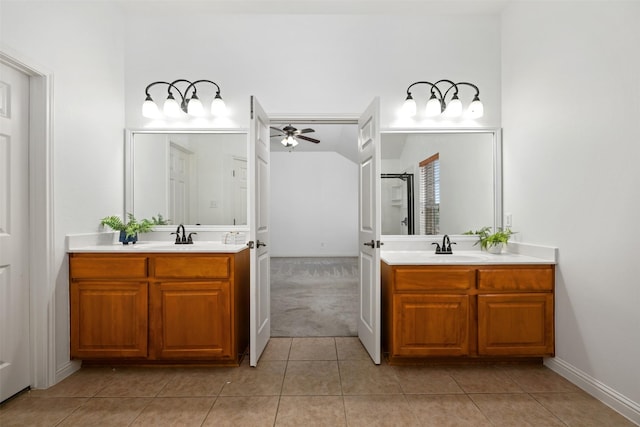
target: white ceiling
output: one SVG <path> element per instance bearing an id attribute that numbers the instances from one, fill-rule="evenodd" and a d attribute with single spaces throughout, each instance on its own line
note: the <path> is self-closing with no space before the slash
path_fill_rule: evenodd
<path id="1" fill-rule="evenodd" d="M 312 128 L 316 132 L 304 134 L 306 136 L 320 140 L 320 143 L 314 143 L 300 139 L 298 139 L 299 144 L 291 151 L 302 152 L 336 152 L 357 163 L 357 124 L 337 124 L 315 123 L 293 123 L 292 125 L 297 129 Z M 271 138 L 271 151 L 276 152 L 283 152 L 292 150 L 281 145 L 282 136 Z M 289 123 L 272 123 L 271 125 L 281 129 Z M 271 135 L 276 134 L 278 131 L 272 131 Z"/>

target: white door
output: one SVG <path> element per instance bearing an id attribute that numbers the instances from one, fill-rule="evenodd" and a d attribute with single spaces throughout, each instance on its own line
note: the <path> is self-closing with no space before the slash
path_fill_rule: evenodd
<path id="1" fill-rule="evenodd" d="M 190 215 L 189 202 L 189 196 L 191 169 L 191 153 L 179 145 L 172 142 L 170 144 L 170 162 L 169 185 L 169 217 L 174 224 L 190 224 L 196 221 L 191 221 Z"/>
<path id="2" fill-rule="evenodd" d="M 233 160 L 233 201 L 233 225 L 247 225 L 247 178 L 248 180 L 247 159 L 235 158 Z"/>
<path id="3" fill-rule="evenodd" d="M 375 364 L 380 364 L 381 316 L 380 259 L 380 222 L 381 218 L 380 205 L 380 159 L 379 148 L 380 142 L 379 123 L 379 99 L 375 98 L 358 121 L 359 190 L 359 265 L 360 275 L 359 292 L 360 300 L 358 324 L 358 336 Z"/>
<path id="4" fill-rule="evenodd" d="M 29 319 L 29 296 L 28 253 L 29 231 L 28 227 L 29 213 L 28 159 L 29 77 L 12 68 L 0 63 L 0 403 L 30 385 Z"/>
<path id="5" fill-rule="evenodd" d="M 250 366 L 256 366 L 259 358 L 268 342 L 270 337 L 270 272 L 269 239 L 269 203 L 270 175 L 269 171 L 270 147 L 269 118 L 254 97 L 251 97 L 251 117 L 249 147 L 249 162 L 253 162 L 249 168 L 250 199 L 253 204 L 250 210 L 249 228 L 252 245 L 251 254 L 250 293 Z"/>

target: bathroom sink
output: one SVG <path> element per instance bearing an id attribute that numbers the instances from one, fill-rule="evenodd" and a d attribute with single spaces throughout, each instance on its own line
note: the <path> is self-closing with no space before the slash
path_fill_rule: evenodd
<path id="1" fill-rule="evenodd" d="M 473 251 L 469 251 L 451 254 L 436 254 L 430 251 L 381 251 L 381 259 L 391 264 L 415 264 L 419 265 L 438 264 L 483 264 L 500 256 Z"/>
<path id="2" fill-rule="evenodd" d="M 139 242 L 135 244 L 123 246 L 123 249 L 127 251 L 152 252 L 237 252 L 247 246 L 244 244 L 224 244 L 220 242 L 212 241 L 197 241 L 192 244 L 175 244 L 174 242 L 154 241 Z"/>

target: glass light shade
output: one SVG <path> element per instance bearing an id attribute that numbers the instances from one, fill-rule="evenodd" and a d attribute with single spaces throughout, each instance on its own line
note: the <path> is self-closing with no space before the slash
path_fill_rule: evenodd
<path id="1" fill-rule="evenodd" d="M 412 95 L 408 95 L 402 107 L 402 115 L 406 117 L 412 117 L 416 115 L 417 111 L 417 106 L 415 100 L 410 96 Z"/>
<path id="2" fill-rule="evenodd" d="M 428 117 L 434 117 L 442 113 L 440 100 L 435 97 L 433 94 L 427 103 L 426 107 L 425 114 Z"/>
<path id="3" fill-rule="evenodd" d="M 288 136 L 281 141 L 282 145 L 286 147 L 294 147 L 298 145 L 298 141 L 293 137 L 292 136 Z"/>
<path id="4" fill-rule="evenodd" d="M 167 99 L 165 101 L 163 107 L 163 112 L 166 116 L 173 117 L 177 117 L 179 116 L 181 111 L 180 106 L 176 100 L 174 99 L 172 95 L 169 95 Z"/>
<path id="5" fill-rule="evenodd" d="M 187 106 L 188 114 L 192 116 L 196 116 L 199 117 L 204 116 L 205 113 L 204 108 L 201 101 L 194 95 L 189 101 Z"/>
<path id="6" fill-rule="evenodd" d="M 448 103 L 444 113 L 447 117 L 457 117 L 461 115 L 462 113 L 462 104 L 458 97 L 454 95 L 453 99 Z"/>
<path id="7" fill-rule="evenodd" d="M 483 116 L 484 110 L 482 102 L 477 98 L 479 97 L 475 97 L 468 109 L 468 116 L 471 118 L 479 118 Z"/>
<path id="8" fill-rule="evenodd" d="M 213 100 L 211 104 L 211 114 L 215 116 L 220 116 L 225 114 L 226 112 L 226 107 L 225 103 L 218 93 Z"/>
<path id="9" fill-rule="evenodd" d="M 159 110 L 157 105 L 149 96 L 144 102 L 142 106 L 142 115 L 147 118 L 157 118 L 159 115 Z"/>

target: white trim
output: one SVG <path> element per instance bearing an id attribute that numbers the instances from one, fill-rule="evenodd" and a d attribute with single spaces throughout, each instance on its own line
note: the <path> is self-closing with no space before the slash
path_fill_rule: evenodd
<path id="1" fill-rule="evenodd" d="M 640 425 L 640 404 L 635 402 L 593 377 L 560 358 L 545 358 L 544 365 L 568 380 L 594 397 L 613 409 L 633 422 Z"/>
<path id="2" fill-rule="evenodd" d="M 47 388 L 55 383 L 55 306 L 54 301 L 55 285 L 53 268 L 55 252 L 54 242 L 53 187 L 53 75 L 42 66 L 24 57 L 5 45 L 0 44 L 0 62 L 17 69 L 30 76 L 29 174 L 30 184 L 29 192 L 30 212 L 29 224 L 30 234 L 29 240 L 30 250 L 30 330 L 31 386 L 37 388 Z"/>

